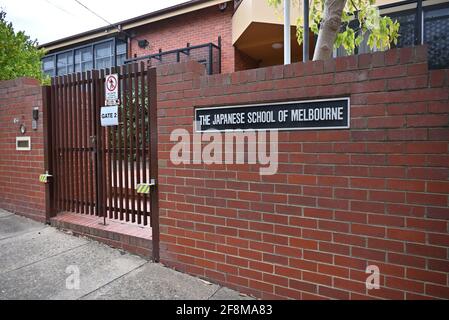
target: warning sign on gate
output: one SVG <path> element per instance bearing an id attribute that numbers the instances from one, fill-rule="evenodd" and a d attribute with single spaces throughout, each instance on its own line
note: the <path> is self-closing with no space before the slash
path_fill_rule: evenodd
<path id="1" fill-rule="evenodd" d="M 118 74 L 113 74 L 106 76 L 105 83 L 105 97 L 106 105 L 115 105 L 117 104 L 119 99 L 118 92 Z"/>

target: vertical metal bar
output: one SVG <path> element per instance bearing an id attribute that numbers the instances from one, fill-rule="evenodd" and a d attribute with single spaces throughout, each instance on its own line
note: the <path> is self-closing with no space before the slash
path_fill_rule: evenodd
<path id="1" fill-rule="evenodd" d="M 94 182 L 95 190 L 95 202 L 96 216 L 102 217 L 101 199 L 101 195 L 100 191 L 102 186 L 101 185 L 101 173 L 100 175 L 101 165 L 100 158 L 101 138 L 98 126 L 98 117 L 99 93 L 99 74 L 98 70 L 92 70 L 92 87 L 93 99 L 92 112 L 93 128 L 95 136 L 94 155 L 95 155 L 94 164 L 94 170 L 95 184 Z"/>
<path id="2" fill-rule="evenodd" d="M 131 93 L 132 95 L 132 88 L 130 88 L 130 76 L 131 64 L 127 64 L 125 70 L 123 84 L 124 85 L 123 112 L 124 131 L 123 133 L 124 155 L 123 153 L 124 161 L 124 168 L 125 190 L 125 207 L 124 205 L 126 216 L 125 214 L 125 219 L 128 223 L 129 219 L 129 209 L 130 205 L 129 200 L 129 165 L 128 160 L 129 156 L 128 137 L 129 134 L 128 129 L 128 124 L 130 104 L 132 100 Z"/>
<path id="3" fill-rule="evenodd" d="M 83 108 L 81 96 L 82 81 L 81 80 L 81 73 L 77 72 L 76 78 L 77 86 L 76 84 L 77 96 L 77 103 L 76 107 L 78 111 L 77 119 L 78 135 L 77 139 L 78 161 L 78 174 L 77 178 L 78 184 L 78 208 L 79 212 L 84 214 L 84 195 L 83 188 L 84 184 L 83 169 L 83 138 L 82 140 L 83 134 L 82 126 L 83 112 Z"/>
<path id="4" fill-rule="evenodd" d="M 89 142 L 89 169 L 88 173 L 89 187 L 89 200 L 90 206 L 89 211 L 90 215 L 98 215 L 98 210 L 96 198 L 96 190 L 95 185 L 96 181 L 95 176 L 96 150 L 96 139 L 95 126 L 94 89 L 94 84 L 93 75 L 91 71 L 87 71 L 87 78 L 88 81 L 87 86 L 87 98 L 88 106 L 87 104 L 88 115 Z"/>
<path id="5" fill-rule="evenodd" d="M 135 85 L 133 88 L 133 80 L 137 77 L 135 65 L 137 64 L 135 63 L 130 66 L 130 93 L 132 97 L 129 102 L 130 120 L 129 128 L 130 156 L 130 165 L 131 183 L 130 187 L 131 197 L 131 207 L 132 213 L 131 220 L 133 223 L 136 222 L 135 217 L 136 213 L 135 202 L 135 178 L 134 155 L 134 134 L 135 116 L 134 112 L 135 108 L 135 102 L 137 95 L 137 89 Z"/>
<path id="6" fill-rule="evenodd" d="M 304 25 L 303 26 L 304 30 L 303 41 L 303 61 L 306 62 L 309 60 L 309 0 L 302 0 L 304 1 L 303 10 Z"/>
<path id="7" fill-rule="evenodd" d="M 79 201 L 80 203 L 79 188 L 80 181 L 79 168 L 79 155 L 78 148 L 79 138 L 78 140 L 79 128 L 78 124 L 79 116 L 79 110 L 78 103 L 79 105 L 78 92 L 78 78 L 79 74 L 72 74 L 73 86 L 73 94 L 72 105 L 73 111 L 72 124 L 73 128 L 72 132 L 73 140 L 73 148 L 74 162 L 72 170 L 74 174 L 74 179 L 73 183 L 74 187 L 74 192 L 75 196 L 74 197 L 75 201 L 74 206 L 76 213 L 80 213 Z"/>
<path id="8" fill-rule="evenodd" d="M 54 74 L 56 78 L 58 75 L 58 70 L 57 61 L 57 57 L 56 53 L 53 57 L 53 61 L 55 70 L 55 74 Z"/>
<path id="9" fill-rule="evenodd" d="M 110 202 L 110 186 L 109 163 L 109 127 L 101 127 L 103 150 L 102 166 L 103 168 L 103 193 L 105 216 L 111 218 L 109 209 L 111 205 Z M 105 96 L 105 92 L 104 94 L 105 89 L 106 81 L 105 82 L 106 75 L 110 74 L 110 68 L 107 68 L 100 71 L 102 80 L 101 85 L 101 92 L 100 97 L 103 99 L 100 105 L 100 110 L 103 105 L 104 107 Z"/>
<path id="10" fill-rule="evenodd" d="M 208 47 L 209 49 L 209 60 L 208 69 L 208 73 L 210 76 L 213 72 L 213 56 L 212 49 L 213 51 L 212 47 L 213 49 L 212 43 L 209 43 Z"/>
<path id="11" fill-rule="evenodd" d="M 59 210 L 64 212 L 65 208 L 65 202 L 64 193 L 65 187 L 64 164 L 65 159 L 64 148 L 64 133 L 63 129 L 64 125 L 64 102 L 63 81 L 63 77 L 58 77 L 57 79 L 58 95 L 57 93 L 58 115 L 58 163 L 59 183 L 58 187 L 59 201 Z"/>
<path id="12" fill-rule="evenodd" d="M 105 209 L 107 213 L 107 217 L 113 218 L 112 205 L 112 181 L 111 172 L 112 174 L 111 167 L 111 137 L 112 127 L 103 127 L 104 140 L 103 138 L 105 154 L 103 161 L 104 161 L 105 177 L 105 181 L 106 185 L 104 189 L 105 195 Z M 103 101 L 105 100 L 104 95 L 105 97 L 105 87 L 103 84 L 103 91 L 102 93 Z M 103 102 L 102 106 L 106 105 Z"/>
<path id="13" fill-rule="evenodd" d="M 72 181 L 71 176 L 71 158 L 72 154 L 71 149 L 71 120 L 70 122 L 71 116 L 71 84 L 70 75 L 66 75 L 66 79 L 67 79 L 65 88 L 66 92 L 66 98 L 65 96 L 66 104 L 66 126 L 65 130 L 66 136 L 66 145 L 65 149 L 66 155 L 66 179 L 67 195 L 66 194 L 67 211 L 71 211 L 72 196 L 71 189 L 71 185 Z"/>
<path id="14" fill-rule="evenodd" d="M 61 89 L 62 97 L 61 95 L 62 103 L 61 107 L 62 111 L 61 138 L 61 142 L 62 142 L 61 146 L 62 152 L 61 164 L 62 168 L 61 176 L 63 177 L 63 191 L 62 195 L 63 205 L 63 210 L 67 212 L 68 197 L 67 186 L 68 182 L 67 181 L 68 177 L 66 173 L 67 169 L 67 161 L 68 157 L 66 147 L 67 149 L 67 124 L 66 120 L 67 116 L 67 90 L 66 84 L 67 86 L 67 80 L 66 76 L 61 76 L 61 85 L 62 85 Z"/>
<path id="15" fill-rule="evenodd" d="M 96 185 L 97 183 L 97 173 L 96 169 L 97 153 L 97 143 L 96 120 L 96 96 L 95 92 L 96 88 L 96 80 L 94 80 L 94 75 L 93 71 L 90 75 L 90 110 L 91 124 L 90 122 L 91 128 L 92 146 L 91 169 L 91 180 L 92 202 L 92 209 L 94 215 L 99 216 L 98 206 L 97 191 Z"/>
<path id="16" fill-rule="evenodd" d="M 151 134 L 152 134 L 150 126 L 152 125 L 151 118 L 152 97 L 153 91 L 152 93 L 153 80 L 150 73 L 150 67 L 147 67 L 146 73 L 147 77 L 147 86 L 148 94 L 147 92 L 148 102 L 148 107 L 147 118 L 148 124 L 147 128 L 148 132 L 148 141 L 147 139 L 148 145 L 148 179 L 150 182 L 152 178 L 152 170 L 151 172 L 152 164 L 152 157 L 151 150 L 152 138 Z M 152 205 L 151 201 L 152 201 L 151 189 L 148 197 L 149 205 L 149 217 L 150 227 L 153 228 Z"/>
<path id="17" fill-rule="evenodd" d="M 107 149 L 106 128 L 101 126 L 100 121 L 100 110 L 104 103 L 105 77 L 105 71 L 103 68 L 100 72 L 100 79 L 98 83 L 98 106 L 97 113 L 98 119 L 97 126 L 98 124 L 100 142 L 99 145 L 99 176 L 98 180 L 102 182 L 99 189 L 101 196 L 100 206 L 102 214 L 104 225 L 106 225 L 107 211 L 107 202 L 108 198 L 107 193 L 108 180 L 107 173 L 106 161 L 107 153 Z"/>
<path id="18" fill-rule="evenodd" d="M 118 188 L 117 169 L 117 135 L 119 126 L 116 126 L 111 129 L 112 133 L 112 146 L 110 155 L 112 163 L 111 170 L 112 196 L 114 209 L 113 210 L 113 218 L 118 220 L 118 211 L 119 209 L 117 193 Z M 118 84 L 117 82 L 118 90 L 118 97 L 120 101 L 121 94 L 120 76 L 118 68 L 113 68 L 112 73 L 118 73 Z"/>
<path id="19" fill-rule="evenodd" d="M 77 174 L 77 165 L 76 138 L 77 134 L 76 117 L 76 77 L 73 73 L 70 75 L 71 83 L 71 118 L 70 116 L 71 130 L 70 134 L 71 140 L 71 154 L 72 160 L 71 173 L 72 182 L 71 184 L 72 188 L 72 210 L 78 213 L 77 202 L 78 198 L 77 189 L 77 183 L 78 179 Z"/>
<path id="20" fill-rule="evenodd" d="M 416 30 L 415 45 L 419 45 L 423 44 L 423 31 L 422 33 L 423 27 L 423 9 L 422 0 L 417 0 L 416 22 L 416 24 L 415 22 Z"/>
<path id="21" fill-rule="evenodd" d="M 139 123 L 141 118 L 139 112 L 141 103 L 140 103 L 142 96 L 142 89 L 140 81 L 139 83 L 139 64 L 135 62 L 134 67 L 134 72 L 135 76 L 134 80 L 135 94 L 135 117 L 134 121 L 135 125 L 135 141 L 136 163 L 136 170 L 135 168 L 136 175 L 136 179 L 135 184 L 142 182 L 141 178 L 140 169 L 141 171 L 140 162 L 140 150 L 141 146 L 140 141 L 140 127 Z M 142 220 L 141 203 L 141 199 L 142 197 L 138 194 L 136 194 L 136 198 L 135 200 L 136 204 L 137 216 L 137 223 L 141 224 Z M 140 70 L 142 72 L 144 70 Z"/>
<path id="22" fill-rule="evenodd" d="M 107 195 L 106 200 L 107 198 L 107 205 L 106 207 L 108 211 L 108 216 L 110 219 L 114 218 L 113 213 L 114 215 L 114 209 L 115 202 L 113 202 L 113 187 L 112 164 L 112 141 L 113 127 L 106 127 L 104 131 L 106 135 L 105 138 L 105 146 L 106 154 L 105 160 L 106 164 L 105 168 L 107 173 L 105 174 L 106 178 L 107 187 L 105 191 L 106 191 Z M 115 67 L 107 70 L 106 74 L 111 74 L 115 73 Z"/>
<path id="23" fill-rule="evenodd" d="M 69 192 L 69 151 L 68 153 L 69 145 L 69 114 L 68 83 L 68 78 L 65 74 L 63 78 L 64 87 L 63 92 L 64 90 L 64 97 L 63 95 L 64 103 L 64 145 L 64 154 L 63 159 L 64 171 L 63 176 L 64 174 L 64 211 L 70 211 L 69 200 L 70 197 Z"/>
<path id="24" fill-rule="evenodd" d="M 68 93 L 69 105 L 68 124 L 69 122 L 68 129 L 68 134 L 69 140 L 68 147 L 69 157 L 70 163 L 68 168 L 69 172 L 69 192 L 70 198 L 69 207 L 70 211 L 75 211 L 75 197 L 76 199 L 75 190 L 75 163 L 74 140 L 74 112 L 73 101 L 74 97 L 73 93 L 74 85 L 73 73 L 68 75 L 69 82 Z"/>
<path id="25" fill-rule="evenodd" d="M 146 166 L 147 158 L 147 150 L 146 152 L 147 144 L 146 119 L 147 111 L 149 107 L 149 89 L 148 80 L 147 69 L 143 60 L 140 64 L 141 72 L 141 102 L 141 135 L 142 165 L 142 182 L 146 183 L 150 181 L 147 180 L 147 164 Z M 142 198 L 143 198 L 143 224 L 146 226 L 148 223 L 148 217 L 147 204 L 148 198 L 145 193 Z"/>
<path id="26" fill-rule="evenodd" d="M 44 148 L 44 170 L 50 174 L 54 175 L 53 171 L 52 152 L 53 145 L 52 140 L 52 131 L 53 127 L 51 125 L 52 121 L 51 120 L 52 115 L 51 112 L 51 87 L 46 86 L 42 88 L 42 98 L 43 96 L 42 105 L 43 118 Z M 54 184 L 53 179 L 50 179 L 48 183 L 45 184 L 45 204 L 46 222 L 49 223 L 50 222 L 50 218 L 54 216 L 53 197 L 53 188 Z"/>
<path id="27" fill-rule="evenodd" d="M 118 139 L 117 143 L 118 149 L 118 162 L 119 170 L 118 168 L 119 202 L 120 212 L 119 219 L 124 220 L 123 212 L 124 208 L 123 189 L 123 164 L 124 158 L 122 150 L 123 144 L 123 136 L 124 138 L 123 129 L 124 123 L 126 123 L 125 100 L 125 69 L 123 65 L 120 69 L 121 77 L 120 75 L 121 81 L 119 86 L 119 90 L 121 103 L 119 118 L 121 122 L 118 127 Z"/>
<path id="28" fill-rule="evenodd" d="M 86 190 L 86 202 L 87 206 L 86 210 L 86 214 L 91 215 L 93 214 L 92 209 L 93 202 L 91 201 L 93 192 L 91 188 L 91 174 L 90 176 L 92 153 L 91 125 L 90 108 L 90 73 L 87 71 L 82 73 L 85 80 L 85 127 L 86 132 L 85 143 L 85 168 Z"/>
<path id="29" fill-rule="evenodd" d="M 222 60 L 221 56 L 222 52 L 222 39 L 220 35 L 218 38 L 218 56 L 219 72 L 221 75 L 222 71 Z"/>
<path id="30" fill-rule="evenodd" d="M 85 199 L 84 198 L 85 193 L 84 192 L 84 186 L 85 184 L 83 170 L 83 158 L 84 154 L 83 141 L 83 136 L 85 133 L 83 130 L 83 99 L 82 101 L 83 89 L 82 74 L 80 71 L 77 75 L 77 79 L 78 85 L 77 84 L 78 96 L 78 129 L 79 134 L 78 137 L 78 143 L 79 167 L 78 171 L 79 177 L 79 194 L 80 212 L 84 214 L 85 213 L 84 208 Z"/>
<path id="31" fill-rule="evenodd" d="M 51 114 L 52 137 L 52 162 L 53 166 L 51 174 L 54 176 L 52 180 L 53 186 L 54 198 L 53 207 L 55 211 L 59 211 L 59 189 L 60 181 L 58 161 L 59 157 L 59 143 L 58 138 L 59 134 L 57 116 L 59 112 L 58 105 L 56 99 L 58 92 L 58 88 L 55 76 L 51 80 L 51 108 L 52 116 Z"/>
<path id="32" fill-rule="evenodd" d="M 76 81 L 76 74 L 71 74 L 72 84 L 72 114 L 71 119 L 72 129 L 71 133 L 72 139 L 72 156 L 73 162 L 72 166 L 73 180 L 73 210 L 77 213 L 79 213 L 78 199 L 78 167 L 77 162 L 78 158 L 77 147 L 77 136 L 78 132 L 77 123 L 77 97 L 76 90 L 77 86 Z"/>
<path id="33" fill-rule="evenodd" d="M 117 44 L 115 36 L 113 39 L 113 59 L 111 69 L 113 66 L 113 68 L 117 67 Z"/>
<path id="34" fill-rule="evenodd" d="M 286 65 L 291 63 L 291 33 L 290 12 L 290 0 L 284 0 L 284 64 Z"/>
<path id="35" fill-rule="evenodd" d="M 354 50 L 354 54 L 357 55 L 359 54 L 359 48 L 360 50 L 359 46 L 355 46 Z M 359 12 L 357 11 L 355 11 L 354 14 L 354 20 L 357 21 L 358 19 Z M 355 33 L 354 37 L 357 38 L 361 32 L 361 30 L 355 30 L 355 32 L 353 33 Z"/>
<path id="36" fill-rule="evenodd" d="M 64 102 L 63 77 L 59 76 L 57 79 L 58 89 L 57 101 L 58 107 L 58 153 L 58 163 L 60 180 L 59 189 L 59 194 L 60 198 L 59 200 L 60 206 L 59 210 L 64 212 L 65 208 L 65 184 L 64 167 L 65 155 L 64 151 L 65 135 L 63 128 L 65 123 L 64 118 L 65 107 L 64 106 Z"/>
<path id="37" fill-rule="evenodd" d="M 86 101 L 87 95 L 88 81 L 86 78 L 86 74 L 84 71 L 81 75 L 82 88 L 81 86 L 82 94 L 82 104 L 83 114 L 82 125 L 83 139 L 82 146 L 83 150 L 82 154 L 83 168 L 82 174 L 83 178 L 83 187 L 82 185 L 83 194 L 84 208 L 83 212 L 88 215 L 89 211 L 89 202 L 88 198 L 89 192 L 88 193 L 89 180 L 88 172 L 89 138 L 89 126 L 88 119 L 87 115 L 89 110 L 88 109 Z"/>
<path id="38" fill-rule="evenodd" d="M 155 186 L 152 187 L 150 191 L 150 207 L 152 227 L 153 257 L 154 261 L 159 261 L 159 210 L 158 193 L 159 189 L 158 186 L 159 182 L 158 177 L 158 140 L 157 117 L 157 96 L 156 73 L 155 67 L 148 70 L 150 86 L 149 90 L 150 99 L 149 110 L 150 132 L 150 157 L 151 161 L 150 170 L 150 178 L 156 180 Z"/>

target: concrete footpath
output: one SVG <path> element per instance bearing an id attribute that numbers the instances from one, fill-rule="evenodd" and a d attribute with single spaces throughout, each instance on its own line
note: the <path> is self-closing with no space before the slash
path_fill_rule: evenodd
<path id="1" fill-rule="evenodd" d="M 250 299 L 237 292 L 170 269 L 163 266 L 88 239 L 75 237 L 50 227 L 10 213 L 0 209 L 0 300 L 15 299 L 147 299 L 155 300 L 164 299 L 192 299 L 196 300 L 219 299 L 227 300 Z"/>

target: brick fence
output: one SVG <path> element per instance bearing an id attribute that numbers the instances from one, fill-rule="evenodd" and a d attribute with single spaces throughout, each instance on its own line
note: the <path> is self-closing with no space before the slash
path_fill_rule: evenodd
<path id="1" fill-rule="evenodd" d="M 371 298 L 410 299 L 421 298 L 449 298 L 448 220 L 449 168 L 449 70 L 428 71 L 425 46 L 314 62 L 293 64 L 205 77 L 203 67 L 195 62 L 163 66 L 158 69 L 159 179 L 160 190 L 161 262 L 173 267 L 263 298 L 291 298 L 300 299 L 331 298 L 348 299 Z M 279 134 L 279 172 L 274 176 L 260 176 L 256 165 L 174 165 L 170 160 L 170 151 L 176 142 L 170 141 L 171 130 L 182 128 L 192 132 L 194 107 L 346 97 L 351 97 L 351 130 L 284 131 Z M 41 89 L 33 79 L 19 79 L 0 83 L 0 148 L 0 207 L 41 221 L 45 221 L 45 192 L 37 178 L 44 168 L 42 114 L 36 131 L 31 129 L 31 113 L 34 106 L 42 107 Z M 21 123 L 25 123 L 32 142 L 32 151 L 15 151 L 15 140 Z M 381 275 L 381 289 L 366 290 L 367 265 L 378 265 Z"/>
<path id="2" fill-rule="evenodd" d="M 331 298 L 348 299 L 371 298 L 407 299 L 422 298 L 449 298 L 448 274 L 449 270 L 448 250 L 449 138 L 449 70 L 428 71 L 426 47 L 417 47 L 339 58 L 334 60 L 294 64 L 205 77 L 203 68 L 194 62 L 158 68 L 159 146 L 161 226 L 161 261 L 168 265 L 263 298 Z M 170 161 L 169 152 L 176 142 L 170 141 L 170 133 L 175 129 L 183 128 L 191 132 L 195 107 L 351 96 L 351 130 L 321 130 L 280 132 L 279 137 L 279 173 L 272 176 L 260 176 L 255 165 L 175 165 Z M 381 289 L 366 290 L 367 265 L 378 265 L 381 275 Z"/>
<path id="3" fill-rule="evenodd" d="M 42 90 L 37 80 L 26 78 L 0 82 L 0 208 L 44 222 L 45 218 L 45 188 L 38 180 L 40 174 L 44 173 L 44 154 L 42 104 Z M 31 151 L 16 151 L 16 140 L 17 136 L 31 136 Z M 32 112 L 34 107 L 39 107 L 39 113 L 38 130 L 32 130 Z M 23 135 L 19 132 L 21 123 L 25 125 L 27 132 Z M 13 119 L 18 120 L 16 124 Z"/>

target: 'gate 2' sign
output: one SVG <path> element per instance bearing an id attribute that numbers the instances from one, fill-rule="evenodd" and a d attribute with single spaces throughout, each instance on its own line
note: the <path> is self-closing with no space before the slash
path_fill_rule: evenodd
<path id="1" fill-rule="evenodd" d="M 105 83 L 105 95 L 106 105 L 116 105 L 118 102 L 119 97 L 118 94 L 118 81 L 119 79 L 118 74 L 113 74 L 106 76 Z"/>
<path id="2" fill-rule="evenodd" d="M 101 126 L 116 126 L 119 124 L 118 113 L 118 106 L 107 106 L 105 107 L 101 107 L 100 118 L 101 122 Z"/>
<path id="3" fill-rule="evenodd" d="M 350 127 L 350 98 L 335 98 L 337 99 L 302 101 L 237 106 L 204 108 L 198 108 L 195 110 L 196 132 L 202 132 L 208 130 L 224 131 L 231 130 L 243 130 L 247 129 L 262 130 L 276 129 L 281 130 L 300 130 L 323 129 L 346 129 Z"/>

